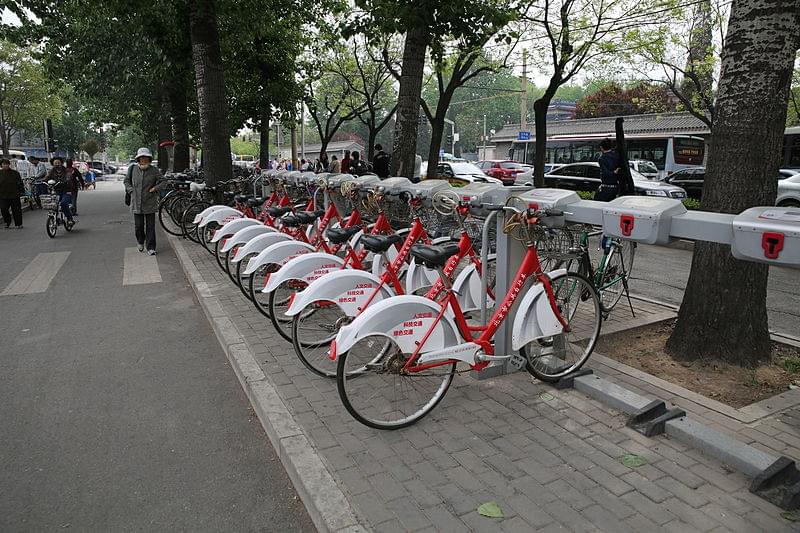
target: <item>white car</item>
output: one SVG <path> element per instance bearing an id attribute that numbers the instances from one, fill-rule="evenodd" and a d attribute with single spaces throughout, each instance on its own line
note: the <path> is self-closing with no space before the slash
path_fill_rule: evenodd
<path id="1" fill-rule="evenodd" d="M 514 184 L 515 185 L 533 186 L 533 174 L 534 170 L 533 166 L 526 165 L 527 168 L 524 172 L 517 174 Z M 547 174 L 562 166 L 562 164 L 546 163 L 544 167 L 544 173 Z"/>
<path id="2" fill-rule="evenodd" d="M 545 183 L 547 187 L 593 192 L 597 191 L 601 183 L 601 170 L 598 162 L 584 162 L 563 165 L 545 176 Z M 686 191 L 682 188 L 668 183 L 649 179 L 631 168 L 635 194 L 646 196 L 656 196 L 683 199 L 687 197 Z"/>
<path id="3" fill-rule="evenodd" d="M 437 164 L 437 178 L 446 179 L 453 186 L 464 186 L 470 183 L 489 183 L 504 184 L 501 180 L 487 175 L 478 167 L 475 164 L 466 162 L 453 162 L 448 161 Z"/>
<path id="4" fill-rule="evenodd" d="M 649 179 L 657 179 L 659 175 L 659 171 L 655 164 L 651 161 L 647 160 L 630 160 L 629 163 L 630 168 L 636 171 L 642 175 Z"/>
<path id="5" fill-rule="evenodd" d="M 786 169 L 781 169 L 781 173 L 779 177 L 778 186 L 778 191 L 776 201 L 776 205 L 782 207 L 800 207 L 800 173 L 795 173 L 785 177 L 784 170 Z"/>

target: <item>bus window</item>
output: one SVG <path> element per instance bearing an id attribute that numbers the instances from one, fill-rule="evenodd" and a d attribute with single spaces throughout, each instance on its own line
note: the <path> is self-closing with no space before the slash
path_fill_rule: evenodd
<path id="1" fill-rule="evenodd" d="M 675 163 L 679 165 L 703 165 L 705 144 L 702 139 L 698 139 L 685 137 L 673 137 L 673 152 Z"/>
<path id="2" fill-rule="evenodd" d="M 535 142 L 532 141 L 526 144 L 526 151 L 525 158 L 524 162 L 528 164 L 533 164 L 535 160 Z"/>
<path id="3" fill-rule="evenodd" d="M 785 157 L 784 166 L 796 168 L 800 167 L 800 134 L 795 135 L 785 135 L 785 141 L 786 145 L 785 152 L 786 156 Z"/>
<path id="4" fill-rule="evenodd" d="M 656 166 L 658 170 L 665 170 L 668 139 L 630 139 L 626 141 L 628 160 L 643 160 L 652 161 Z"/>

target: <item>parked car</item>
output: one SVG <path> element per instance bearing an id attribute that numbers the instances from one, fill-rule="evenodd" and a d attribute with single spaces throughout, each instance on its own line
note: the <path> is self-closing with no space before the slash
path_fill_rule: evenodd
<path id="1" fill-rule="evenodd" d="M 101 161 L 92 161 L 88 163 L 93 169 L 104 174 L 114 174 L 117 172 L 117 168 L 112 165 L 104 163 Z"/>
<path id="2" fill-rule="evenodd" d="M 527 164 L 524 172 L 517 174 L 516 179 L 515 177 L 514 185 L 518 185 L 533 186 L 533 167 Z M 544 164 L 544 173 L 547 174 L 562 166 L 561 164 L 549 163 Z"/>
<path id="3" fill-rule="evenodd" d="M 684 189 L 689 197 L 695 199 L 700 200 L 702 196 L 702 192 L 705 174 L 705 167 L 692 167 L 677 171 L 666 177 L 664 181 Z"/>
<path id="4" fill-rule="evenodd" d="M 796 169 L 780 169 L 777 176 L 778 184 L 778 192 L 775 205 L 783 207 L 800 207 L 800 170 Z M 674 173 L 665 180 L 669 183 L 682 187 L 686 190 L 689 197 L 701 200 L 705 173 L 704 167 L 693 167 L 693 168 L 681 170 Z"/>
<path id="5" fill-rule="evenodd" d="M 601 172 L 599 163 L 595 162 L 565 164 L 545 175 L 545 182 L 547 187 L 561 188 L 582 191 L 595 192 L 601 184 Z M 647 196 L 656 196 L 680 199 L 686 198 L 687 192 L 683 188 L 667 183 L 655 180 L 650 180 L 635 170 L 631 170 L 636 194 Z"/>
<path id="6" fill-rule="evenodd" d="M 630 160 L 629 163 L 630 168 L 638 172 L 644 176 L 649 179 L 657 179 L 659 175 L 658 167 L 652 161 L 646 160 Z"/>
<path id="7" fill-rule="evenodd" d="M 523 173 L 526 169 L 522 164 L 509 160 L 484 160 L 478 162 L 476 166 L 488 175 L 501 180 L 505 185 L 513 185 L 518 174 Z"/>
<path id="8" fill-rule="evenodd" d="M 233 166 L 243 168 L 250 169 L 254 168 L 256 164 L 256 160 L 255 156 L 251 155 L 235 155 L 232 162 Z"/>
<path id="9" fill-rule="evenodd" d="M 776 201 L 776 205 L 782 207 L 800 207 L 800 173 L 796 173 L 788 177 L 779 177 L 778 186 L 778 191 Z"/>
<path id="10" fill-rule="evenodd" d="M 502 181 L 487 175 L 479 168 L 474 164 L 466 162 L 440 162 L 437 167 L 437 178 L 442 179 L 447 179 L 450 184 L 454 186 L 464 186 L 470 183 L 495 183 L 502 184 Z"/>

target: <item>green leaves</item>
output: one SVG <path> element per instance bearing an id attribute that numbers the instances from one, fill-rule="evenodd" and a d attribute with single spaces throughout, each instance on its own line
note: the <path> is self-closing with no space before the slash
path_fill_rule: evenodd
<path id="1" fill-rule="evenodd" d="M 493 501 L 482 504 L 477 508 L 477 512 L 481 515 L 491 518 L 504 518 L 504 514 L 499 506 L 496 502 Z"/>
<path id="2" fill-rule="evenodd" d="M 619 458 L 620 462 L 625 466 L 629 468 L 637 468 L 646 465 L 648 461 L 644 458 L 635 454 L 630 453 L 626 454 Z"/>

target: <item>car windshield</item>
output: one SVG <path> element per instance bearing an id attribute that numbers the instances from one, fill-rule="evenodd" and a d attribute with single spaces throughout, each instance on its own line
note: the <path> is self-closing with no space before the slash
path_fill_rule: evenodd
<path id="1" fill-rule="evenodd" d="M 778 180 L 782 180 L 796 176 L 800 175 L 797 171 L 789 170 L 783 170 L 783 169 L 779 171 Z"/>
<path id="2" fill-rule="evenodd" d="M 525 168 L 521 164 L 514 162 L 502 162 L 500 166 L 503 168 L 508 169 L 513 169 L 517 170 Z"/>
<path id="3" fill-rule="evenodd" d="M 473 174 L 478 175 L 483 175 L 482 170 L 475 165 L 470 163 L 465 163 L 460 162 L 456 163 L 449 163 L 452 169 L 455 174 L 469 175 Z"/>
<path id="4" fill-rule="evenodd" d="M 633 169 L 630 169 L 631 175 L 634 181 L 653 181 L 639 172 Z"/>
<path id="5" fill-rule="evenodd" d="M 658 169 L 654 163 L 650 161 L 640 161 L 639 166 L 640 172 L 657 173 Z"/>

